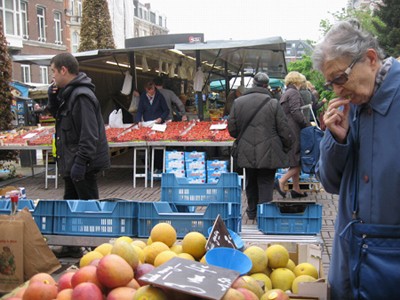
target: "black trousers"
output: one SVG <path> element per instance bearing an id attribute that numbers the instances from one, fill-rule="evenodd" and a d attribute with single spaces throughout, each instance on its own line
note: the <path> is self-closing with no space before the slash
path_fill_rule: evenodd
<path id="1" fill-rule="evenodd" d="M 273 197 L 274 182 L 275 178 L 276 169 L 259 169 L 245 168 L 246 178 L 246 194 L 248 203 L 248 207 L 246 211 L 250 219 L 251 218 L 255 218 L 257 213 L 257 204 L 264 203 L 272 201 Z"/>
<path id="2" fill-rule="evenodd" d="M 76 182 L 71 179 L 71 177 L 64 177 L 65 186 L 64 191 L 64 199 L 69 200 L 84 200 L 99 199 L 99 194 L 97 182 L 97 177 L 98 171 L 92 171 L 85 174 L 84 180 Z"/>

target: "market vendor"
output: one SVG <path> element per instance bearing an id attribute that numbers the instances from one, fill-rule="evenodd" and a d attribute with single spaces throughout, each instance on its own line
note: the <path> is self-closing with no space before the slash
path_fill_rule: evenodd
<path id="1" fill-rule="evenodd" d="M 187 118 L 184 104 L 183 103 L 173 91 L 164 87 L 163 80 L 161 77 L 156 77 L 154 80 L 155 85 L 157 90 L 158 91 L 163 95 L 166 102 L 168 106 L 169 110 L 168 120 L 181 121 L 187 121 Z"/>
<path id="2" fill-rule="evenodd" d="M 139 102 L 138 109 L 136 114 L 135 121 L 137 123 L 153 121 L 157 124 L 164 123 L 168 118 L 170 111 L 168 107 L 167 103 L 163 95 L 157 90 L 153 81 L 148 81 L 145 86 L 145 91 L 141 94 Z"/>

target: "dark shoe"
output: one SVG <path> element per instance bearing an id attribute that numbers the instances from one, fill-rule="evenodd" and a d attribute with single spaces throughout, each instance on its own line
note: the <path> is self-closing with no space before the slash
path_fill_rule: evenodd
<path id="1" fill-rule="evenodd" d="M 283 198 L 286 198 L 286 193 L 280 189 L 279 181 L 277 178 L 274 183 L 274 187 Z"/>
<path id="2" fill-rule="evenodd" d="M 253 213 L 247 210 L 246 209 L 246 213 L 250 221 L 251 220 L 255 220 L 257 216 L 255 216 L 257 215 Z"/>
<path id="3" fill-rule="evenodd" d="M 291 194 L 292 198 L 299 198 L 306 197 L 309 195 L 305 192 L 303 193 L 299 193 L 294 190 L 291 190 Z"/>
<path id="4" fill-rule="evenodd" d="M 248 213 L 248 219 L 251 220 L 256 220 L 257 217 L 254 215 L 249 215 Z"/>
<path id="5" fill-rule="evenodd" d="M 84 252 L 82 248 L 81 247 L 73 246 L 62 246 L 61 249 L 53 249 L 53 252 L 57 258 L 64 258 L 68 257 L 77 258 L 81 258 L 84 254 Z"/>

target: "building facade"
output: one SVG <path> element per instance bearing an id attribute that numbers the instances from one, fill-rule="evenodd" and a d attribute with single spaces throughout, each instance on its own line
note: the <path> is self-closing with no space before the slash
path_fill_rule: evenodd
<path id="1" fill-rule="evenodd" d="M 73 53 L 78 51 L 80 40 L 80 32 L 84 0 L 0 0 L 0 17 L 8 44 L 10 55 L 22 55 L 26 54 L 35 55 L 55 54 L 67 51 Z M 136 0 L 107 0 L 111 19 L 114 41 L 117 48 L 124 48 L 126 39 L 137 37 L 153 35 L 168 34 L 166 16 L 157 11 L 152 9 L 149 3 L 143 4 Z M 27 65 L 13 63 L 13 80 L 29 83 L 50 83 L 51 75 L 47 66 Z"/>
<path id="2" fill-rule="evenodd" d="M 143 4 L 136 0 L 134 2 L 134 37 L 152 36 L 157 35 L 161 35 L 168 34 L 169 31 L 167 27 L 167 20 L 166 16 L 158 11 L 151 8 L 151 4 L 147 3 Z"/>
<path id="3" fill-rule="evenodd" d="M 20 54 L 56 54 L 66 51 L 64 25 L 65 21 L 63 0 L 41 0 L 37 1 L 19 0 L 4 0 L 0 2 L 0 16 L 7 41 L 9 45 L 9 51 L 11 55 Z M 26 83 L 49 83 L 51 75 L 47 66 L 27 65 L 13 63 L 13 79 L 19 81 Z"/>
<path id="4" fill-rule="evenodd" d="M 287 63 L 301 59 L 302 59 L 303 55 L 311 55 L 313 49 L 312 45 L 308 42 L 303 40 L 286 40 L 286 51 L 285 55 Z"/>

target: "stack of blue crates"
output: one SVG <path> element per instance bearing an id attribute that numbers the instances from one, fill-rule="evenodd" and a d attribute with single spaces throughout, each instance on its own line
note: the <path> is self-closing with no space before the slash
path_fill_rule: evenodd
<path id="1" fill-rule="evenodd" d="M 257 211 L 257 222 L 259 230 L 266 234 L 306 235 L 314 235 L 319 233 L 322 227 L 322 205 L 315 203 L 302 203 L 296 204 L 286 203 L 281 205 L 278 203 L 273 202 L 269 203 L 258 204 Z"/>
<path id="2" fill-rule="evenodd" d="M 81 236 L 104 237 L 137 236 L 137 202 L 118 199 L 111 201 L 87 200 L 41 200 L 34 209 L 32 214 L 42 234 L 68 235 Z"/>
<path id="3" fill-rule="evenodd" d="M 165 222 L 169 223 L 176 228 L 178 237 L 181 238 L 190 231 L 198 231 L 208 237 L 208 228 L 212 226 L 219 213 L 228 228 L 235 232 L 241 232 L 241 190 L 239 178 L 237 173 L 228 173 L 222 174 L 217 184 L 189 184 L 186 179 L 182 178 L 177 179 L 174 174 L 168 174 L 164 173 L 162 176 L 161 189 L 161 202 L 138 202 L 138 237 L 148 237 L 152 228 L 157 224 L 161 222 Z"/>

